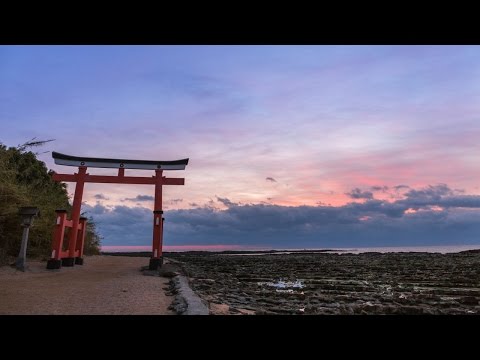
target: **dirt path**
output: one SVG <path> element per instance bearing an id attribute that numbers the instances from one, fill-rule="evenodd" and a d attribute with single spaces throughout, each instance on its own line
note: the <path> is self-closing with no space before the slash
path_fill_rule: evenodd
<path id="1" fill-rule="evenodd" d="M 74 314 L 87 315 L 114 314 L 128 315 L 132 314 L 161 315 L 168 315 L 175 314 L 167 308 L 173 302 L 173 297 L 166 296 L 163 288 L 167 286 L 168 279 L 160 277 L 143 276 L 140 271 L 141 266 L 148 265 L 148 258 L 123 257 L 111 256 L 93 256 L 85 258 L 85 265 L 71 268 L 65 267 L 59 270 L 46 270 L 44 262 L 28 262 L 29 270 L 24 273 L 7 266 L 0 268 L 0 314 Z"/>

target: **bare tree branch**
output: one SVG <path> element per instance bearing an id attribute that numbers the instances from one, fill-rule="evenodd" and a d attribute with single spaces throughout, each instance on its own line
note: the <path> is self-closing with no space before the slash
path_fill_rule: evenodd
<path id="1" fill-rule="evenodd" d="M 35 137 L 30 140 L 22 144 L 17 146 L 16 149 L 21 152 L 23 152 L 30 148 L 35 147 L 42 146 L 49 142 L 55 141 L 55 139 L 43 140 L 36 140 L 36 137 Z M 38 153 L 35 154 L 38 155 Z"/>

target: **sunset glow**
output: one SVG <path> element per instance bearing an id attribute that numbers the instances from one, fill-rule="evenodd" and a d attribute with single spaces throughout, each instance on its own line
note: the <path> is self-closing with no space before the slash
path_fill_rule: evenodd
<path id="1" fill-rule="evenodd" d="M 32 138 L 55 139 L 45 150 L 80 156 L 156 160 L 191 159 L 185 171 L 170 171 L 165 175 L 185 178 L 185 186 L 164 187 L 166 250 L 180 246 L 210 245 L 214 250 L 239 246 L 285 246 L 289 237 L 293 245 L 330 245 L 357 238 L 360 244 L 381 245 L 381 238 L 400 242 L 400 235 L 412 245 L 416 240 L 433 243 L 443 234 L 456 243 L 473 242 L 480 204 L 479 167 L 480 141 L 480 47 L 473 46 L 0 46 L 0 142 L 12 147 Z M 83 210 L 97 220 L 106 245 L 150 245 L 153 187 L 144 185 L 86 184 Z M 38 156 L 50 168 L 58 172 L 72 173 L 78 169 L 53 164 L 50 152 Z M 152 176 L 150 171 L 126 170 L 126 176 Z M 89 174 L 116 174 L 114 169 L 88 169 Z M 461 238 L 455 237 L 459 228 L 465 228 Z M 69 193 L 73 195 L 74 185 L 68 184 Z M 399 239 L 393 240 L 390 233 L 398 234 Z M 439 224 L 449 228 L 442 232 Z"/>

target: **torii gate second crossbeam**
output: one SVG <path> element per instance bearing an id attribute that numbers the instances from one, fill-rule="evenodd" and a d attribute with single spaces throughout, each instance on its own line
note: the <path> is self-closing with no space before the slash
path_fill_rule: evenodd
<path id="1" fill-rule="evenodd" d="M 53 181 L 75 182 L 76 184 L 71 216 L 71 220 L 66 220 L 66 210 L 57 210 L 57 219 L 53 237 L 51 258 L 47 263 L 47 269 L 58 269 L 62 266 L 83 265 L 83 250 L 87 224 L 86 219 L 80 216 L 83 193 L 85 183 L 115 183 L 122 184 L 155 185 L 154 216 L 152 255 L 150 260 L 149 269 L 155 270 L 162 266 L 163 260 L 162 254 L 163 232 L 162 185 L 184 185 L 184 178 L 168 178 L 162 175 L 164 170 L 184 170 L 188 162 L 189 158 L 171 161 L 132 160 L 78 157 L 52 152 L 56 165 L 78 166 L 78 173 L 70 174 L 53 173 Z M 91 175 L 86 172 L 88 167 L 99 168 L 118 168 L 118 176 Z M 155 176 L 149 177 L 143 177 L 125 176 L 125 169 L 155 170 Z M 67 227 L 71 228 L 68 241 L 67 250 L 63 251 L 63 238 Z"/>

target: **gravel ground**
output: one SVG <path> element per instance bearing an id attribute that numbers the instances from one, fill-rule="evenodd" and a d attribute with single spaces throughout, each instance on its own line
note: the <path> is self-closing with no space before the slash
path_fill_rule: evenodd
<path id="1" fill-rule="evenodd" d="M 46 262 L 31 261 L 27 262 L 29 269 L 24 273 L 8 266 L 0 267 L 0 315 L 11 314 L 20 315 L 27 314 L 102 315 L 172 315 L 175 313 L 168 309 L 174 298 L 170 296 L 166 296 L 164 288 L 168 287 L 169 279 L 160 277 L 143 276 L 140 270 L 142 266 L 148 265 L 148 259 L 135 257 L 92 256 L 85 258 L 85 265 L 71 268 L 65 267 L 59 270 L 46 270 Z"/>

